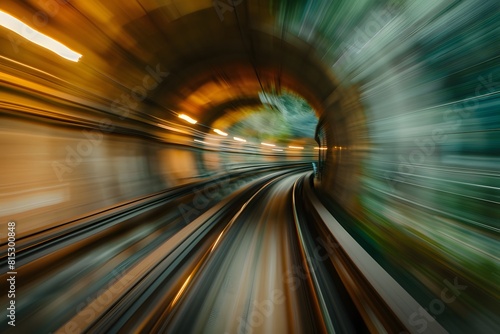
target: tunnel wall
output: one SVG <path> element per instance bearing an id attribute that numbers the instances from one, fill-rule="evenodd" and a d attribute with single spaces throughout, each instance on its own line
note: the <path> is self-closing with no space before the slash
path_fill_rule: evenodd
<path id="1" fill-rule="evenodd" d="M 257 150 L 244 153 L 234 152 L 225 152 L 223 148 L 219 151 L 206 151 L 201 154 L 202 158 L 203 170 L 207 173 L 213 173 L 240 167 L 247 165 L 263 164 L 298 163 L 311 163 L 317 161 L 315 154 L 310 152 L 303 153 L 301 152 L 292 152 L 288 151 L 281 154 L 274 154 L 266 150 Z"/>
<path id="2" fill-rule="evenodd" d="M 244 153 L 206 150 L 202 147 L 190 146 L 193 141 L 190 137 L 168 135 L 168 144 L 156 138 L 148 138 L 134 134 L 121 133 L 114 128 L 112 132 L 107 123 L 84 127 L 48 121 L 37 117 L 19 117 L 7 114 L 0 114 L 0 159 L 4 173 L 0 174 L 1 194 L 0 218 L 5 225 L 9 220 L 16 219 L 19 237 L 62 224 L 86 214 L 146 195 L 198 180 L 214 173 L 225 172 L 247 165 L 293 161 L 311 160 L 311 157 Z"/>
<path id="3" fill-rule="evenodd" d="M 31 120 L 4 116 L 0 116 L 0 159 L 3 168 L 0 180 L 2 186 L 0 216 L 3 223 L 15 219 L 18 223 L 18 235 L 20 236 L 62 223 L 81 215 L 145 195 L 191 181 L 201 173 L 196 162 L 196 151 L 180 146 L 163 144 L 152 140 L 133 136 L 75 127 L 71 128 L 51 125 L 39 120 Z"/>
<path id="4" fill-rule="evenodd" d="M 333 103 L 327 105 L 317 130 L 318 142 L 325 141 L 328 147 L 322 166 L 321 187 L 333 201 L 339 204 L 354 218 L 352 222 L 361 233 L 368 235 L 384 257 L 422 281 L 438 296 L 443 286 L 443 279 L 459 277 L 471 288 L 466 292 L 484 299 L 485 305 L 467 312 L 477 318 L 472 322 L 484 322 L 484 328 L 488 328 L 495 316 L 483 307 L 489 304 L 496 288 L 491 275 L 499 279 L 495 256 L 495 245 L 500 222 L 499 166 L 500 128 L 500 62 L 498 56 L 500 30 L 491 28 L 490 23 L 498 19 L 498 2 L 486 1 L 480 5 L 473 2 L 464 2 L 450 9 L 438 2 L 432 6 L 415 4 L 406 11 L 392 14 L 385 26 L 368 21 L 359 26 L 361 31 L 369 32 L 369 25 L 382 28 L 363 48 L 363 52 L 347 55 L 335 69 L 342 85 Z M 449 307 L 466 314 L 465 298 Z M 413 35 L 407 34 L 405 29 L 416 29 Z"/>
<path id="5" fill-rule="evenodd" d="M 351 212 L 358 212 L 360 203 L 357 197 L 361 190 L 362 167 L 369 143 L 367 137 L 366 119 L 363 107 L 359 100 L 359 90 L 355 87 L 336 92 L 332 98 L 332 102 L 328 105 L 318 125 L 317 137 L 318 143 L 323 149 L 319 151 L 321 187 L 336 201 Z"/>

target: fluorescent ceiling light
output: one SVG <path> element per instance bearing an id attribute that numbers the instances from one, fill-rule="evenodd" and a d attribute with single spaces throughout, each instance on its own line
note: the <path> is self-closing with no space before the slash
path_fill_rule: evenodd
<path id="1" fill-rule="evenodd" d="M 289 146 L 290 149 L 300 149 L 300 150 L 304 149 L 304 147 L 298 146 Z"/>
<path id="2" fill-rule="evenodd" d="M 261 144 L 265 146 L 274 147 L 277 145 L 262 142 Z"/>
<path id="3" fill-rule="evenodd" d="M 183 119 L 192 124 L 196 124 L 197 122 L 197 121 L 190 117 L 184 114 L 179 114 L 179 118 Z"/>
<path id="4" fill-rule="evenodd" d="M 235 137 L 232 138 L 236 141 L 242 142 L 246 142 L 246 140 L 241 138 Z"/>
<path id="5" fill-rule="evenodd" d="M 214 132 L 222 136 L 228 136 L 228 134 L 218 129 L 214 129 Z"/>
<path id="6" fill-rule="evenodd" d="M 78 62 L 82 55 L 75 52 L 70 49 L 61 43 L 33 29 L 21 21 L 7 13 L 0 11 L 0 25 L 12 31 L 34 43 L 45 48 L 46 48 L 64 58 L 76 62 Z"/>

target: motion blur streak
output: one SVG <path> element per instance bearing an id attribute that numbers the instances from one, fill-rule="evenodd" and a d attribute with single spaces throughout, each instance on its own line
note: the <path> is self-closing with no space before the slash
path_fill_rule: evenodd
<path id="1" fill-rule="evenodd" d="M 0 24 L 4 27 L 13 31 L 19 35 L 31 41 L 56 53 L 62 57 L 72 61 L 77 61 L 83 56 L 71 50 L 62 44 L 54 40 L 49 37 L 42 34 L 31 28 L 25 24 L 21 21 L 2 11 L 0 11 Z"/>
<path id="2" fill-rule="evenodd" d="M 500 51 L 500 2 L 496 0 L 233 0 L 147 0 L 119 1 L 3 0 L 0 5 L 0 333 L 456 333 L 500 333 Z M 34 42 L 41 35 L 68 50 L 79 50 L 72 63 Z"/>

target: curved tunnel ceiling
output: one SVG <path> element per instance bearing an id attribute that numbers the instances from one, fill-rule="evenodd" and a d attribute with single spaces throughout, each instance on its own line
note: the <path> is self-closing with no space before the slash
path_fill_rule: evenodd
<path id="1" fill-rule="evenodd" d="M 124 26 L 125 31 L 137 31 L 137 27 L 152 24 L 159 33 L 148 36 L 148 40 L 165 42 L 152 47 L 146 46 L 171 74 L 162 87 L 154 92 L 154 98 L 163 105 L 171 106 L 172 111 L 186 112 L 206 124 L 211 124 L 219 116 L 219 112 L 226 112 L 230 106 L 250 106 L 259 104 L 258 95 L 260 91 L 277 94 L 281 92 L 282 87 L 293 90 L 307 98 L 316 110 L 320 111 L 323 102 L 334 89 L 333 79 L 328 75 L 328 71 L 314 55 L 312 46 L 296 38 L 287 37 L 284 26 L 281 32 L 275 30 L 276 23 L 268 16 L 250 15 L 257 10 L 243 6 L 236 6 L 233 12 L 227 12 L 222 23 L 213 6 L 188 13 L 169 22 L 170 14 L 168 5 L 151 11 L 146 15 Z M 204 26 L 200 29 L 199 22 L 203 22 Z M 138 48 L 146 47 L 138 43 Z M 141 36 L 137 36 L 137 40 L 141 41 Z"/>
<path id="2" fill-rule="evenodd" d="M 211 124 L 221 115 L 238 107 L 251 107 L 260 105 L 259 92 L 279 94 L 283 88 L 294 91 L 305 97 L 319 114 L 323 109 L 323 103 L 334 90 L 336 86 L 329 70 L 318 57 L 315 47 L 290 32 L 285 21 L 279 22 L 274 18 L 282 16 L 278 4 L 249 2 L 220 10 L 215 8 L 212 1 L 175 1 L 163 2 L 143 1 L 125 4 L 114 2 L 90 6 L 80 2 L 57 5 L 50 11 L 34 1 L 29 1 L 24 4 L 10 3 L 5 5 L 6 10 L 19 17 L 44 11 L 49 24 L 40 26 L 39 30 L 64 42 L 72 48 L 80 51 L 84 55 L 79 64 L 60 67 L 45 51 L 36 50 L 36 54 L 43 54 L 39 59 L 27 59 L 26 63 L 35 65 L 45 62 L 43 68 L 50 73 L 94 92 L 98 86 L 100 95 L 119 96 L 131 88 L 142 86 L 142 77 L 153 69 L 161 73 L 161 85 L 145 93 L 137 91 L 139 99 L 146 96 L 142 104 L 118 102 L 122 105 L 131 106 L 143 113 L 165 119 L 178 113 L 188 113 L 204 124 Z M 56 30 L 59 26 L 76 27 L 70 31 Z M 26 47 L 30 52 L 33 47 L 24 43 L 19 47 Z"/>
<path id="3" fill-rule="evenodd" d="M 174 120 L 179 113 L 187 113 L 209 127 L 221 116 L 238 108 L 259 106 L 258 92 L 279 94 L 283 88 L 296 92 L 308 100 L 320 118 L 328 109 L 331 140 L 348 147 L 355 137 L 357 148 L 367 147 L 359 138 L 367 138 L 364 109 L 375 104 L 403 112 L 425 108 L 447 102 L 447 94 L 434 94 L 434 87 L 445 84 L 446 75 L 476 65 L 471 56 L 458 66 L 453 60 L 444 64 L 442 54 L 455 51 L 439 47 L 450 37 L 445 33 L 436 33 L 457 13 L 463 16 L 463 22 L 452 26 L 458 34 L 479 15 L 493 14 L 499 5 L 494 1 L 486 1 L 482 7 L 464 4 L 459 8 L 452 2 L 440 1 L 422 4 L 396 0 L 330 1 L 233 1 L 232 7 L 223 1 L 160 1 L 146 0 L 123 3 L 116 1 L 101 3 L 56 1 L 38 2 L 34 1 L 4 1 L 2 8 L 82 54 L 81 62 L 75 64 L 54 57 L 52 53 L 10 34 L 5 34 L 0 41 L 4 57 L 11 63 L 3 70 L 11 75 L 10 79 L 35 98 L 38 91 L 41 114 L 47 95 L 66 98 L 58 112 L 52 105 L 49 114 L 64 113 L 64 103 L 71 103 L 83 108 L 70 117 L 80 116 L 79 123 L 86 123 L 91 114 L 112 114 L 133 123 L 145 133 L 163 131 L 156 125 L 163 120 Z M 483 60 L 495 59 L 495 47 L 476 50 Z M 345 123 L 347 114 L 355 114 L 356 119 Z M 23 80 L 18 72 L 30 73 L 30 77 Z M 90 113 L 89 106 L 81 101 L 93 101 Z M 361 124 L 353 133 L 351 129 L 353 124 Z M 199 131 L 209 131 L 207 127 L 198 127 Z M 421 82 L 430 83 L 422 88 Z M 432 22 L 432 29 L 426 26 Z"/>

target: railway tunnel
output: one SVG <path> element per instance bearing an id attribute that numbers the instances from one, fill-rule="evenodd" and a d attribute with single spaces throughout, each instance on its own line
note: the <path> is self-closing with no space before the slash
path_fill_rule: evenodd
<path id="1" fill-rule="evenodd" d="M 500 329 L 499 303 L 500 133 L 500 4 L 495 0 L 432 1 L 380 0 L 260 0 L 160 0 L 108 1 L 29 0 L 0 2 L 0 219 L 2 333 L 497 333 Z"/>

